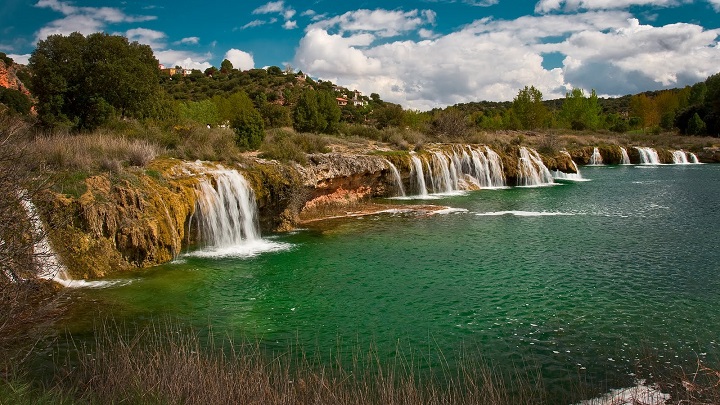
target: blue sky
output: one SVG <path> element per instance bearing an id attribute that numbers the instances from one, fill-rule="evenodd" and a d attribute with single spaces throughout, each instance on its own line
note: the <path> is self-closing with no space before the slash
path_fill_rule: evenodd
<path id="1" fill-rule="evenodd" d="M 181 0 L 130 0 L 118 2 L 99 0 L 4 0 L 0 6 L 0 50 L 24 63 L 38 41 L 53 33 L 67 34 L 76 31 L 86 34 L 99 31 L 123 35 L 151 46 L 162 64 L 204 69 L 227 58 L 239 69 L 289 65 L 316 78 L 328 80 L 368 93 L 377 92 L 385 99 L 420 110 L 478 100 L 511 100 L 524 85 L 535 85 L 547 99 L 561 97 L 571 88 L 594 89 L 601 95 L 622 95 L 692 84 L 720 71 L 720 0 L 421 0 L 400 2 L 367 0 L 349 1 L 245 1 L 230 3 Z"/>

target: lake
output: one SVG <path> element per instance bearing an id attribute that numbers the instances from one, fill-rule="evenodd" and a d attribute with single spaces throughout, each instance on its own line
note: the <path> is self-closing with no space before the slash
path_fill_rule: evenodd
<path id="1" fill-rule="evenodd" d="M 719 228 L 720 224 L 720 165 L 665 165 L 657 166 L 604 166 L 580 168 L 587 182 L 570 182 L 548 187 L 472 191 L 430 200 L 381 200 L 398 206 L 398 210 L 367 216 L 323 221 L 300 231 L 263 237 L 275 250 L 241 257 L 181 256 L 176 262 L 127 275 L 127 283 L 103 289 L 79 289 L 72 292 L 76 306 L 65 326 L 80 337 L 90 329 L 99 312 L 137 325 L 166 315 L 202 330 L 257 339 L 270 350 L 280 350 L 298 342 L 310 351 L 350 353 L 373 344 L 382 360 L 391 361 L 401 347 L 423 354 L 428 369 L 442 361 L 453 368 L 460 350 L 485 359 L 498 367 L 540 369 L 547 389 L 559 392 L 581 379 L 601 389 L 631 385 L 649 364 L 693 370 L 698 358 L 717 365 L 720 324 L 715 317 L 720 306 Z M 417 203 L 453 207 L 436 214 L 402 209 Z"/>

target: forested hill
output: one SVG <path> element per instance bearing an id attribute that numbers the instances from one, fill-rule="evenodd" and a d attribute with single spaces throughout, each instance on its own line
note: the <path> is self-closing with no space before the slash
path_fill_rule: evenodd
<path id="1" fill-rule="evenodd" d="M 304 90 L 309 89 L 330 94 L 341 103 L 341 122 L 368 124 L 378 127 L 395 126 L 412 127 L 440 134 L 453 132 L 454 120 L 482 130 L 530 130 L 548 128 L 557 128 L 575 130 L 607 130 L 622 132 L 633 130 L 652 131 L 678 131 L 686 135 L 720 134 L 720 114 L 711 99 L 720 93 L 716 88 L 720 76 L 716 75 L 703 82 L 681 88 L 646 92 L 614 98 L 599 98 L 592 91 L 589 95 L 579 89 L 574 89 L 561 99 L 543 100 L 541 93 L 533 87 L 521 89 L 514 101 L 501 102 L 481 101 L 460 104 L 427 112 L 404 111 L 397 105 L 383 102 L 378 94 L 362 95 L 351 89 L 339 87 L 328 81 L 314 81 L 302 73 L 276 67 L 243 71 L 234 70 L 226 60 L 222 69 L 210 68 L 203 73 L 199 71 L 185 72 L 178 70 L 172 76 L 166 71 L 161 77 L 161 85 L 173 99 L 185 103 L 185 107 L 194 107 L 195 103 L 227 96 L 240 90 L 249 95 L 265 120 L 266 127 L 292 126 L 294 117 L 292 113 Z"/>
<path id="2" fill-rule="evenodd" d="M 29 61 L 26 84 L 33 93 L 37 122 L 44 127 L 85 131 L 94 129 L 120 119 L 154 120 L 168 126 L 186 127 L 194 125 L 231 127 L 236 133 L 238 146 L 255 150 L 264 138 L 266 129 L 292 127 L 298 132 L 337 133 L 355 123 L 360 132 L 388 127 L 409 128 L 439 139 L 461 138 L 469 131 L 526 130 L 550 129 L 628 132 L 677 132 L 689 135 L 720 135 L 720 74 L 710 76 L 707 80 L 685 88 L 651 92 L 611 99 L 598 98 L 593 90 L 589 94 L 580 89 L 572 89 L 564 99 L 544 100 L 541 91 L 530 85 L 520 90 L 513 101 L 499 103 L 482 101 L 457 105 L 425 112 L 405 110 L 399 105 L 383 101 L 378 94 L 363 94 L 353 89 L 340 87 L 328 81 L 314 80 L 301 72 L 274 66 L 265 69 L 237 70 L 225 59 L 219 69 L 212 67 L 203 71 L 160 67 L 150 47 L 119 36 L 98 33 L 85 36 L 75 32 L 69 36 L 53 35 L 39 42 Z M 30 114 L 28 96 L 16 90 L 1 90 L 0 99 L 13 113 Z"/>

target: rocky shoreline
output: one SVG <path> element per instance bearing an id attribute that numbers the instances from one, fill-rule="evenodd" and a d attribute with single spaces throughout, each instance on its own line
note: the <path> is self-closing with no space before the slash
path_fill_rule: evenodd
<path id="1" fill-rule="evenodd" d="M 85 191 L 78 197 L 47 191 L 39 203 L 43 219 L 49 226 L 49 235 L 52 245 L 73 278 L 84 279 L 100 278 L 127 269 L 148 267 L 171 261 L 186 248 L 198 242 L 191 224 L 196 206 L 199 181 L 212 181 L 211 174 L 218 170 L 236 170 L 244 176 L 252 187 L 257 205 L 259 225 L 263 232 L 287 231 L 328 218 L 368 215 L 399 207 L 370 201 L 374 198 L 394 196 L 398 180 L 407 187 L 413 182 L 411 156 L 421 157 L 427 162 L 443 153 L 447 156 L 469 146 L 450 144 L 427 145 L 424 151 L 363 154 L 346 152 L 309 155 L 307 165 L 266 160 L 253 156 L 246 157 L 240 164 L 224 165 L 208 162 L 190 162 L 173 159 L 158 159 L 144 169 L 137 168 L 121 176 L 103 174 L 90 177 L 84 180 Z M 575 173 L 575 163 L 588 164 L 594 149 L 586 147 L 568 152 L 541 155 L 543 164 L 551 171 Z M 514 185 L 520 175 L 520 147 L 512 145 L 498 150 L 507 184 Z M 607 164 L 619 163 L 619 146 L 599 147 Z M 707 148 L 697 156 L 703 162 L 720 162 L 720 148 Z M 446 208 L 440 206 L 419 205 L 402 208 L 428 213 Z M 672 151 L 658 150 L 661 163 L 672 163 Z M 465 190 L 478 189 L 477 185 L 463 179 L 462 174 L 457 177 Z M 632 148 L 628 152 L 633 163 L 638 163 L 638 152 Z M 395 177 L 390 165 L 396 168 L 399 178 Z"/>

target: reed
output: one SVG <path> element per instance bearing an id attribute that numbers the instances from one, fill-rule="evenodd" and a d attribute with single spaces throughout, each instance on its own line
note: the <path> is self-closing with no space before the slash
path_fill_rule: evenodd
<path id="1" fill-rule="evenodd" d="M 308 355 L 298 343 L 281 352 L 269 352 L 258 342 L 208 338 L 204 339 L 195 331 L 181 327 L 171 322 L 158 322 L 132 333 L 127 329 L 108 322 L 100 326 L 92 347 L 76 347 L 75 364 L 65 368 L 66 373 L 59 376 L 58 386 L 82 403 L 167 403 L 200 404 L 218 403 L 275 404 L 491 404 L 547 403 L 539 374 L 519 372 L 513 375 L 504 374 L 487 362 L 466 356 L 459 366 L 451 367 L 441 359 L 441 365 L 436 371 L 428 371 L 424 359 L 419 354 L 399 349 L 397 357 L 388 363 L 381 361 L 376 349 L 355 350 L 348 364 L 339 352 L 332 355 L 330 360 Z"/>

